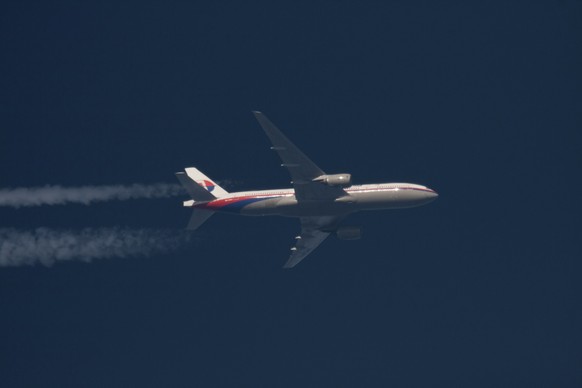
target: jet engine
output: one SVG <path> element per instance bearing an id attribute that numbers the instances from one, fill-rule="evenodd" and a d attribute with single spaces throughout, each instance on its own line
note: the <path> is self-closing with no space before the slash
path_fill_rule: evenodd
<path id="1" fill-rule="evenodd" d="M 344 226 L 338 228 L 335 233 L 337 238 L 343 240 L 357 240 L 361 238 L 362 234 L 362 228 L 357 226 Z"/>
<path id="2" fill-rule="evenodd" d="M 351 174 L 344 173 L 344 174 L 323 175 L 312 180 L 316 182 L 321 182 L 329 186 L 347 187 L 351 186 Z"/>

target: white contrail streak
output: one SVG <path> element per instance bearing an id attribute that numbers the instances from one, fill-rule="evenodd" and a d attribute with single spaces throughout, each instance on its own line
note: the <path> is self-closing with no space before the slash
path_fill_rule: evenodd
<path id="1" fill-rule="evenodd" d="M 56 262 L 73 260 L 89 262 L 95 259 L 144 256 L 169 252 L 185 245 L 190 240 L 190 235 L 184 231 L 149 229 L 116 228 L 87 228 L 79 231 L 61 230 L 54 230 L 46 228 L 39 228 L 32 231 L 25 231 L 8 228 L 0 228 L 0 267 L 42 264 L 46 266 L 51 266 Z"/>
<path id="2" fill-rule="evenodd" d="M 88 205 L 94 202 L 99 202 L 115 200 L 124 200 L 146 198 L 159 198 L 175 196 L 184 194 L 182 187 L 178 185 L 160 183 L 148 185 L 139 184 L 127 185 L 91 186 L 71 187 L 51 186 L 28 188 L 20 188 L 0 189 L 0 206 L 21 207 L 25 207 L 47 205 L 61 205 L 71 203 L 75 203 Z"/>

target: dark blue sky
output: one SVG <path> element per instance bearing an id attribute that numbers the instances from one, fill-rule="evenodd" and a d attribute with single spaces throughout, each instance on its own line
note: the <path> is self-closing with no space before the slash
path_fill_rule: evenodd
<path id="1" fill-rule="evenodd" d="M 350 220 L 365 227 L 365 238 L 354 243 L 330 239 L 293 271 L 281 270 L 299 225 L 294 219 L 215 216 L 205 224 L 194 243 L 176 254 L 34 267 L 0 268 L 0 374 L 3 387 L 313 386 L 576 387 L 582 386 L 582 240 L 581 217 L 582 5 L 580 1 L 512 2 L 384 2 L 380 4 L 332 1 L 291 4 L 128 3 L 111 5 L 7 3 L 0 11 L 0 187 L 173 182 L 173 173 L 192 164 L 214 178 L 234 180 L 233 190 L 287 186 L 289 179 L 250 110 L 262 110 L 326 172 L 351 172 L 357 183 L 401 181 L 425 184 L 439 192 L 439 201 L 413 210 L 359 214 Z M 121 226 L 181 229 L 190 215 L 177 199 L 0 210 L 0 228 L 69 228 Z"/>

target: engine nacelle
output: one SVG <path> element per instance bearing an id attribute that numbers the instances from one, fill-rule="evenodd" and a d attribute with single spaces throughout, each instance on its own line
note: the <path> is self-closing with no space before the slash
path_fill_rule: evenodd
<path id="1" fill-rule="evenodd" d="M 344 227 L 339 227 L 335 232 L 338 239 L 345 240 L 357 240 L 361 238 L 362 236 L 362 228 L 357 226 L 342 226 Z"/>
<path id="2" fill-rule="evenodd" d="M 344 173 L 344 174 L 323 175 L 314 179 L 313 181 L 321 182 L 329 186 L 347 187 L 351 186 L 351 174 Z"/>

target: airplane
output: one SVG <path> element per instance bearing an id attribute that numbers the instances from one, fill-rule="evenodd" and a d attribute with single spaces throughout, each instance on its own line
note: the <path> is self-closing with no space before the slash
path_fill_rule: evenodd
<path id="1" fill-rule="evenodd" d="M 339 225 L 346 216 L 359 211 L 406 208 L 421 206 L 433 201 L 439 196 L 435 191 L 423 185 L 407 183 L 389 183 L 352 185 L 351 174 L 346 173 L 334 174 L 327 174 L 322 170 L 299 149 L 260 111 L 252 112 L 272 144 L 271 149 L 277 152 L 282 162 L 281 166 L 287 168 L 292 178 L 292 188 L 286 189 L 248 191 L 229 193 L 208 177 L 194 167 L 185 168 L 184 172 L 174 174 L 192 199 L 182 204 L 194 210 L 186 229 L 195 230 L 215 213 L 231 213 L 248 216 L 269 216 L 273 215 L 299 218 L 301 230 L 291 251 L 290 257 L 282 268 L 288 269 L 294 267 L 322 243 L 329 235 L 334 234 L 341 240 L 355 240 L 362 237 L 362 227 Z"/>

